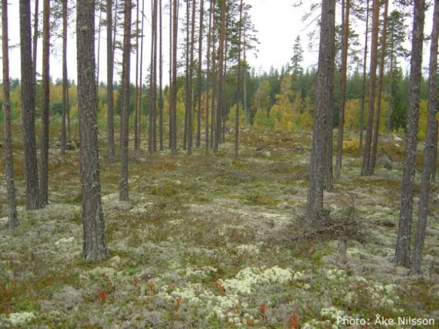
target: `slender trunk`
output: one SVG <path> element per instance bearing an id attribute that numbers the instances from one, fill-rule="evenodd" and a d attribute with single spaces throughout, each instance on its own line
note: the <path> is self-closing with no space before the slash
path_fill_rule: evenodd
<path id="1" fill-rule="evenodd" d="M 173 20 L 173 24 L 172 47 L 172 97 L 170 121 L 171 121 L 170 131 L 171 143 L 171 155 L 177 155 L 177 136 L 176 113 L 176 106 L 177 102 L 176 98 L 177 94 L 177 56 L 178 34 L 178 10 L 179 2 L 178 0 L 174 0 L 173 5 L 173 14 L 172 16 Z"/>
<path id="2" fill-rule="evenodd" d="M 409 107 L 407 122 L 405 155 L 403 163 L 403 171 L 401 189 L 401 197 L 398 232 L 395 254 L 396 265 L 410 267 L 410 261 L 411 227 L 412 221 L 414 188 L 417 138 L 419 115 L 420 89 L 422 74 L 422 57 L 423 35 L 425 12 L 425 0 L 415 0 L 414 11 L 414 18 L 412 40 L 412 50 L 410 76 Z"/>
<path id="3" fill-rule="evenodd" d="M 383 20 L 383 28 L 381 40 L 381 44 L 380 71 L 379 82 L 378 87 L 376 108 L 375 119 L 372 144 L 372 150 L 370 162 L 370 174 L 373 174 L 375 169 L 376 164 L 377 150 L 378 143 L 379 129 L 381 110 L 381 100 L 382 92 L 384 77 L 384 64 L 386 51 L 387 27 L 388 10 L 389 4 L 389 0 L 385 0 L 385 8 Z"/>
<path id="4" fill-rule="evenodd" d="M 44 0 L 43 5 L 43 54 L 42 77 L 42 96 L 41 140 L 40 169 L 40 185 L 39 189 L 40 195 L 40 206 L 48 205 L 49 201 L 48 196 L 48 184 L 49 176 L 48 171 L 49 149 L 49 129 L 50 115 L 49 111 L 50 101 L 50 75 L 49 73 L 50 69 L 49 65 L 50 47 L 50 0 Z"/>
<path id="5" fill-rule="evenodd" d="M 203 52 L 202 51 L 203 31 L 204 23 L 203 25 L 204 13 L 204 0 L 200 0 L 200 13 L 199 29 L 198 61 L 198 66 L 197 89 L 197 94 L 198 98 L 197 107 L 198 108 L 197 113 L 197 121 L 196 144 L 196 148 L 200 148 L 201 144 L 201 104 L 202 88 L 201 90 L 202 85 L 201 81 L 202 77 L 202 56 Z"/>
<path id="6" fill-rule="evenodd" d="M 370 160 L 371 154 L 372 133 L 373 127 L 374 109 L 376 97 L 376 93 L 375 89 L 376 83 L 377 56 L 378 48 L 378 40 L 379 18 L 380 0 L 374 0 L 373 2 L 372 37 L 370 67 L 369 95 L 367 126 L 363 156 L 361 175 L 365 175 L 367 176 L 371 174 Z"/>
<path id="7" fill-rule="evenodd" d="M 96 6 L 99 8 L 99 15 L 98 32 L 97 41 L 98 45 L 97 54 L 97 59 L 96 78 L 96 90 L 98 110 L 99 110 L 99 84 L 100 64 L 100 54 L 101 36 L 101 32 L 102 14 L 102 10 L 101 10 L 99 5 Z"/>
<path id="8" fill-rule="evenodd" d="M 33 42 L 33 49 L 32 47 L 33 52 L 32 56 L 32 60 L 34 64 L 33 70 L 34 82 L 35 86 L 37 83 L 37 64 L 36 66 L 37 60 L 37 50 L 38 46 L 39 30 L 38 32 L 39 24 L 39 0 L 35 0 L 34 15 L 34 21 Z"/>
<path id="9" fill-rule="evenodd" d="M 360 133 L 359 140 L 359 154 L 362 155 L 363 153 L 363 142 L 364 120 L 364 110 L 365 106 L 366 88 L 366 81 L 367 63 L 368 45 L 369 23 L 369 17 L 370 11 L 369 4 L 369 0 L 366 0 L 367 7 L 366 14 L 366 20 L 365 43 L 364 51 L 363 66 L 363 73 L 362 92 L 361 96 L 360 115 Z"/>
<path id="10" fill-rule="evenodd" d="M 131 42 L 131 0 L 126 0 L 124 14 L 125 15 L 124 22 L 124 31 L 123 54 L 122 88 L 123 92 L 122 94 L 121 123 L 121 161 L 120 184 L 120 201 L 125 201 L 129 200 L 128 183 L 128 156 L 129 134 L 129 116 L 130 94 L 130 64 Z"/>
<path id="11" fill-rule="evenodd" d="M 339 119 L 338 136 L 337 151 L 336 164 L 335 177 L 339 179 L 342 165 L 343 138 L 344 130 L 344 116 L 345 108 L 346 90 L 347 68 L 348 51 L 349 35 L 349 24 L 350 4 L 350 0 L 342 0 L 342 10 L 343 32 L 343 38 L 342 59 L 341 66 L 340 89 L 340 106 Z"/>
<path id="12" fill-rule="evenodd" d="M 209 76 L 212 72 L 210 70 L 210 53 L 212 38 L 211 39 L 212 29 L 212 17 L 213 7 L 213 3 L 211 0 L 210 4 L 209 15 L 209 23 L 207 41 L 207 52 L 206 56 L 207 56 L 206 79 L 206 106 L 205 129 L 205 154 L 208 155 L 209 153 L 209 97 L 209 92 L 210 94 L 209 87 L 209 83 L 210 79 Z"/>
<path id="13" fill-rule="evenodd" d="M 11 118 L 10 95 L 9 61 L 9 51 L 8 28 L 8 1 L 2 1 L 2 51 L 3 73 L 3 97 L 2 101 L 4 118 L 4 150 L 5 168 L 7 187 L 8 217 L 8 226 L 10 229 L 19 225 L 17 214 L 16 197 L 15 192 L 14 179 L 13 158 L 12 139 Z"/>
<path id="14" fill-rule="evenodd" d="M 246 52 L 246 41 L 245 32 L 244 34 L 244 49 L 243 53 L 245 68 L 244 66 L 243 83 L 243 100 L 244 120 L 244 127 L 247 127 L 248 123 L 248 116 L 247 111 L 248 113 L 247 106 L 247 84 L 246 86 L 247 78 L 247 71 Z"/>
<path id="15" fill-rule="evenodd" d="M 243 5 L 242 0 L 240 2 L 240 16 L 238 36 L 238 57 L 237 80 L 237 103 L 236 107 L 235 126 L 235 157 L 238 157 L 239 149 L 239 109 L 240 101 L 241 71 L 241 41 L 242 25 L 242 21 Z"/>
<path id="16" fill-rule="evenodd" d="M 222 0 L 221 17 L 221 29 L 219 50 L 218 71 L 218 84 L 217 105 L 215 134 L 214 149 L 214 153 L 218 153 L 218 146 L 220 142 L 221 136 L 222 119 L 224 103 L 223 105 L 223 91 L 224 85 L 223 81 L 224 71 L 224 61 L 225 35 L 226 29 L 225 24 L 226 10 L 226 0 Z"/>
<path id="17" fill-rule="evenodd" d="M 432 177 L 431 181 L 434 183 L 436 182 L 436 178 L 437 162 L 438 153 L 437 151 L 437 147 L 434 148 L 433 162 Z M 435 125 L 436 130 L 434 134 L 434 140 L 433 145 L 437 146 L 436 145 L 438 144 L 438 128 L 439 124 L 437 120 L 436 123 L 436 127 Z"/>
<path id="18" fill-rule="evenodd" d="M 66 117 L 68 110 L 67 96 L 68 90 L 67 64 L 67 30 L 68 26 L 67 21 L 67 12 L 68 0 L 63 0 L 63 51 L 63 68 L 62 91 L 62 99 L 63 105 L 62 116 L 61 139 L 60 153 L 63 155 L 65 153 L 67 141 L 66 124 Z"/>
<path id="19" fill-rule="evenodd" d="M 137 143 L 139 151 L 141 150 L 141 139 L 142 125 L 141 127 L 142 119 L 142 109 L 143 101 L 142 97 L 143 91 L 143 84 L 142 80 L 143 74 L 143 60 L 144 38 L 144 23 L 145 13 L 144 15 L 145 9 L 145 0 L 142 0 L 142 11 L 141 32 L 141 36 L 142 36 L 141 40 L 140 63 L 140 75 L 139 79 L 140 87 L 139 94 L 138 107 L 137 116 L 138 114 L 137 121 L 138 130 L 137 139 Z"/>
<path id="20" fill-rule="evenodd" d="M 162 43 L 163 39 L 162 18 L 162 0 L 159 0 L 159 57 L 159 102 L 158 106 L 159 110 L 159 150 L 162 151 L 164 150 L 163 131 L 163 105 L 164 107 L 163 100 L 163 50 Z"/>
<path id="21" fill-rule="evenodd" d="M 139 100 L 139 53 L 140 49 L 139 44 L 139 10 L 140 12 L 139 0 L 137 0 L 136 5 L 137 9 L 136 10 L 136 65 L 135 90 L 134 113 L 134 149 L 138 157 L 140 151 L 138 143 L 138 136 L 140 133 L 138 127 L 138 122 Z"/>
<path id="22" fill-rule="evenodd" d="M 154 11 L 153 15 L 154 27 L 154 34 L 153 39 L 154 45 L 153 64 L 154 62 L 153 69 L 153 91 L 152 89 L 153 97 L 153 120 L 152 135 L 153 139 L 152 144 L 152 149 L 155 154 L 157 151 L 157 52 L 157 38 L 158 32 L 157 34 L 158 27 L 157 12 L 158 0 L 154 0 Z"/>
<path id="23" fill-rule="evenodd" d="M 195 28 L 196 1 L 197 0 L 192 0 L 192 6 L 191 29 L 190 51 L 189 70 L 189 88 L 188 93 L 189 97 L 188 102 L 188 146 L 187 151 L 189 156 L 192 152 L 193 140 L 193 124 L 192 120 L 193 108 L 193 76 L 194 62 Z"/>
<path id="24" fill-rule="evenodd" d="M 107 136 L 107 159 L 110 164 L 114 163 L 115 154 L 114 141 L 114 112 L 113 89 L 113 69 L 114 65 L 113 40 L 112 27 L 113 21 L 112 16 L 112 0 L 107 0 Z"/>
<path id="25" fill-rule="evenodd" d="M 26 189 L 26 210 L 32 210 L 40 208 L 39 199 L 39 181 L 37 163 L 36 141 L 35 134 L 35 87 L 34 70 L 32 60 L 31 47 L 32 37 L 31 39 L 30 6 L 30 1 L 26 0 L 20 0 L 20 31 L 21 65 L 21 75 L 22 87 L 21 91 L 22 107 L 23 133 Z"/>
<path id="26" fill-rule="evenodd" d="M 435 144 L 437 136 L 436 108 L 437 90 L 437 69 L 439 22 L 439 1 L 434 1 L 434 10 L 433 23 L 430 52 L 429 75 L 428 117 L 427 124 L 427 131 L 425 143 L 423 169 L 420 188 L 419 206 L 419 210 L 413 255 L 411 266 L 411 274 L 420 274 L 421 270 L 422 256 L 426 232 L 429 206 L 429 197 L 431 176 L 433 172 L 435 159 L 435 149 L 437 149 L 437 144 Z"/>
<path id="27" fill-rule="evenodd" d="M 387 135 L 391 135 L 390 134 L 392 130 L 392 122 L 393 102 L 393 45 L 391 45 L 391 54 L 390 58 L 389 77 L 389 102 L 388 106 L 387 127 Z"/>
<path id="28" fill-rule="evenodd" d="M 183 150 L 187 150 L 188 125 L 189 100 L 190 96 L 189 95 L 189 69 L 190 47 L 190 30 L 189 26 L 190 14 L 189 0 L 186 0 L 186 39 L 185 70 L 185 114 L 184 121 L 183 144 Z"/>

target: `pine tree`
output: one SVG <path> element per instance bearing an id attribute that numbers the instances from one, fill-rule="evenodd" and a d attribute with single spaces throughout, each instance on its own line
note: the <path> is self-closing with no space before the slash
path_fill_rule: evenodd
<path id="1" fill-rule="evenodd" d="M 19 222 L 17 216 L 17 211 L 14 179 L 13 156 L 12 142 L 11 121 L 10 90 L 9 65 L 8 16 L 8 1 L 2 1 L 2 51 L 3 73 L 3 96 L 2 103 L 3 107 L 4 133 L 4 153 L 6 172 L 8 211 L 8 227 L 11 228 L 18 226 Z"/>
<path id="2" fill-rule="evenodd" d="M 83 252 L 83 259 L 93 261 L 99 261 L 107 258 L 109 254 L 105 234 L 105 225 L 101 199 L 100 172 L 99 164 L 97 128 L 97 113 L 95 63 L 95 26 L 94 22 L 95 6 L 95 0 L 77 0 L 77 34 L 78 106 L 80 125 L 80 153 L 82 198 L 82 216 L 84 237 Z"/>
<path id="3" fill-rule="evenodd" d="M 131 0 L 126 0 L 124 10 L 124 31 L 123 52 L 123 56 L 122 83 L 121 81 L 122 89 L 121 128 L 120 138 L 121 150 L 120 192 L 120 201 L 125 201 L 129 200 L 128 183 L 128 153 L 129 131 L 129 116 L 130 94 L 130 64 L 131 42 Z"/>
<path id="4" fill-rule="evenodd" d="M 322 2 L 322 7 L 318 71 L 316 98 L 316 108 L 314 118 L 312 148 L 310 165 L 309 188 L 307 198 L 307 212 L 310 219 L 314 221 L 320 220 L 324 216 L 323 201 L 323 192 L 325 185 L 324 169 L 328 164 L 327 156 L 330 156 L 332 162 L 332 153 L 327 140 L 329 129 L 332 134 L 332 112 L 334 81 L 335 35 L 335 0 L 327 0 Z M 328 140 L 332 145 L 332 137 Z"/>
<path id="5" fill-rule="evenodd" d="M 428 118 L 427 125 L 427 135 L 425 140 L 424 157 L 424 161 L 420 189 L 419 206 L 419 210 L 413 255 L 411 266 L 411 274 L 420 274 L 421 269 L 422 257 L 426 232 L 429 204 L 429 197 L 431 176 L 434 168 L 435 156 L 435 149 L 437 149 L 437 133 L 436 110 L 437 88 L 437 69 L 439 22 L 439 1 L 434 1 L 433 29 L 432 30 L 430 55 L 429 74 Z"/>
<path id="6" fill-rule="evenodd" d="M 27 0 L 20 0 L 20 27 L 21 61 L 21 75 L 22 87 L 21 91 L 22 107 L 23 133 L 24 152 L 25 162 L 26 198 L 26 210 L 32 210 L 40 208 L 39 195 L 39 183 L 37 163 L 35 128 L 35 86 L 34 71 L 31 52 L 31 43 L 30 2 Z"/>
<path id="7" fill-rule="evenodd" d="M 410 74 L 409 109 L 406 133 L 406 139 L 405 154 L 403 164 L 403 169 L 398 233 L 395 254 L 396 265 L 410 267 L 410 253 L 411 229 L 413 205 L 414 187 L 417 138 L 419 114 L 420 90 L 420 86 L 422 75 L 422 58 L 423 36 L 425 13 L 425 0 L 414 0 L 414 14 L 412 38 L 412 50 Z"/>

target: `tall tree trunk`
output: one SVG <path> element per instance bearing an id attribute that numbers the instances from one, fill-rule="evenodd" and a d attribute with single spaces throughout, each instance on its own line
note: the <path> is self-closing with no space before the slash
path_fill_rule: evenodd
<path id="1" fill-rule="evenodd" d="M 50 69 L 49 65 L 50 47 L 50 0 L 44 0 L 43 5 L 43 54 L 42 77 L 42 96 L 41 141 L 40 168 L 40 186 L 39 190 L 40 194 L 40 206 L 48 205 L 49 202 L 48 197 L 48 184 L 49 176 L 48 171 L 49 149 L 49 131 L 50 115 L 49 111 L 50 101 L 50 77 L 49 73 Z"/>
<path id="2" fill-rule="evenodd" d="M 393 46 L 391 46 L 391 51 L 392 55 L 390 57 L 389 78 L 389 102 L 388 106 L 387 125 L 387 135 L 391 135 L 390 134 L 392 130 L 392 122 L 393 102 Z"/>
<path id="3" fill-rule="evenodd" d="M 430 53 L 429 74 L 428 118 L 427 125 L 427 133 L 425 142 L 423 170 L 420 189 L 419 206 L 419 210 L 413 255 L 411 266 L 411 274 L 420 274 L 421 270 L 422 256 L 426 232 L 429 206 L 429 197 L 431 176 L 434 168 L 435 156 L 435 149 L 437 149 L 436 105 L 437 93 L 437 69 L 439 22 L 439 1 L 434 1 L 434 11 Z"/>
<path id="4" fill-rule="evenodd" d="M 77 34 L 78 102 L 80 137 L 80 151 L 82 198 L 82 215 L 84 239 L 83 248 L 83 256 L 84 260 L 99 261 L 108 258 L 109 254 L 105 234 L 105 225 L 101 199 L 100 174 L 98 149 L 97 122 L 95 64 L 95 25 L 94 21 L 95 5 L 95 0 L 77 0 Z"/>
<path id="5" fill-rule="evenodd" d="M 367 68 L 367 63 L 368 45 L 369 23 L 369 17 L 370 13 L 369 0 L 366 0 L 367 9 L 366 10 L 366 23 L 365 38 L 365 42 L 363 60 L 363 72 L 362 91 L 361 95 L 360 116 L 360 125 L 359 148 L 359 154 L 362 155 L 363 153 L 363 142 L 364 120 L 365 99 L 366 95 L 366 82 L 367 74 L 366 76 Z"/>
<path id="6" fill-rule="evenodd" d="M 142 11 L 141 32 L 141 37 L 142 35 L 141 41 L 140 62 L 140 79 L 139 77 L 140 87 L 138 105 L 138 113 L 137 124 L 138 128 L 137 141 L 139 152 L 141 148 L 141 134 L 142 128 L 141 130 L 142 116 L 142 109 L 143 101 L 142 97 L 143 91 L 143 84 L 142 80 L 143 76 L 143 60 L 144 38 L 144 24 L 145 14 L 144 16 L 145 8 L 145 0 L 142 0 Z"/>
<path id="7" fill-rule="evenodd" d="M 162 151 L 164 150 L 163 131 L 163 109 L 164 105 L 163 98 L 163 47 L 162 43 L 163 39 L 162 16 L 163 11 L 162 6 L 162 0 L 159 0 L 159 57 L 159 101 L 158 105 L 159 113 L 159 150 Z"/>
<path id="8" fill-rule="evenodd" d="M 204 0 L 200 0 L 200 13 L 199 30 L 198 61 L 198 65 L 197 88 L 197 94 L 198 98 L 197 107 L 197 115 L 196 148 L 200 148 L 201 144 L 201 113 L 202 91 L 202 61 L 203 47 L 202 49 L 203 41 L 203 31 L 204 25 L 203 21 L 204 17 Z"/>
<path id="9" fill-rule="evenodd" d="M 173 2 L 172 29 L 173 33 L 172 38 L 172 84 L 171 106 L 170 113 L 170 135 L 171 155 L 177 155 L 177 135 L 176 114 L 176 110 L 177 98 L 176 100 L 177 92 L 177 57 L 178 35 L 178 13 L 179 1 L 175 0 Z"/>
<path id="10" fill-rule="evenodd" d="M 189 72 L 190 50 L 191 52 L 190 43 L 190 30 L 189 26 L 190 22 L 190 10 L 189 1 L 191 0 L 186 0 L 186 38 L 185 71 L 185 113 L 184 122 L 183 145 L 183 150 L 187 150 L 188 128 L 188 112 L 190 111 L 189 106 L 190 101 L 189 88 L 190 79 L 189 76 Z"/>
<path id="11" fill-rule="evenodd" d="M 67 95 L 69 86 L 68 80 L 67 67 L 67 34 L 68 24 L 67 20 L 68 0 L 63 0 L 63 11 L 62 15 L 63 19 L 63 58 L 62 60 L 63 64 L 62 93 L 62 99 L 63 105 L 62 116 L 61 139 L 61 143 L 60 152 L 62 155 L 65 153 L 67 141 L 66 120 L 68 109 Z"/>
<path id="12" fill-rule="evenodd" d="M 32 61 L 34 65 L 33 70 L 34 83 L 36 86 L 37 82 L 37 64 L 36 66 L 37 60 L 37 50 L 38 46 L 39 30 L 39 0 L 35 0 L 34 13 L 34 21 L 33 42 L 33 46 L 32 50 L 33 52 L 32 57 Z"/>
<path id="13" fill-rule="evenodd" d="M 247 127 L 248 123 L 247 96 L 247 71 L 246 52 L 246 41 L 245 32 L 244 34 L 244 43 L 243 58 L 245 66 L 244 65 L 243 84 L 243 100 L 244 120 L 244 127 Z"/>
<path id="14" fill-rule="evenodd" d="M 152 19 L 151 42 L 151 54 L 150 77 L 150 86 L 149 93 L 150 91 L 149 104 L 149 111 L 148 148 L 149 154 L 153 154 L 157 150 L 156 141 L 156 81 L 157 41 L 157 0 L 153 0 L 151 4 L 152 8 Z"/>
<path id="15" fill-rule="evenodd" d="M 343 138 L 344 130 L 345 103 L 346 95 L 347 64 L 348 54 L 349 32 L 349 24 L 350 4 L 350 0 L 342 0 L 342 10 L 343 32 L 343 38 L 342 59 L 341 66 L 340 89 L 340 106 L 339 119 L 338 136 L 337 151 L 336 164 L 335 177 L 339 179 L 342 165 Z"/>
<path id="16" fill-rule="evenodd" d="M 323 191 L 325 186 L 323 169 L 327 165 L 327 161 L 324 157 L 330 152 L 326 141 L 329 128 L 332 130 L 332 112 L 334 81 L 334 66 L 335 48 L 334 44 L 335 36 L 335 12 L 336 4 L 335 0 L 327 0 L 322 3 L 322 13 L 318 68 L 316 96 L 316 109 L 314 117 L 312 149 L 310 165 L 309 188 L 307 198 L 307 212 L 310 219 L 314 221 L 320 220 L 324 216 L 323 201 Z"/>
<path id="17" fill-rule="evenodd" d="M 207 51 L 206 58 L 207 56 L 206 79 L 206 103 L 205 126 L 205 155 L 209 155 L 209 140 L 210 142 L 209 135 L 209 101 L 210 85 L 209 83 L 210 79 L 209 75 L 212 73 L 210 69 L 210 56 L 212 37 L 211 39 L 212 33 L 212 21 L 213 3 L 211 0 L 210 4 L 209 15 L 209 21 L 207 41 Z"/>
<path id="18" fill-rule="evenodd" d="M 380 71 L 377 97 L 375 119 L 373 134 L 372 146 L 372 150 L 370 162 L 370 174 L 373 174 L 375 169 L 376 163 L 377 151 L 378 143 L 379 129 L 381 109 L 381 101 L 382 91 L 384 79 L 384 64 L 386 51 L 387 27 L 388 10 L 389 4 L 389 0 L 385 0 L 385 10 L 383 16 L 383 28 L 381 40 L 381 51 L 380 64 L 379 73 Z"/>
<path id="19" fill-rule="evenodd" d="M 128 155 L 129 133 L 129 116 L 130 94 L 130 65 L 131 43 L 131 0 L 125 0 L 124 16 L 124 30 L 123 53 L 122 88 L 121 125 L 121 131 L 120 135 L 121 143 L 121 161 L 120 184 L 120 201 L 125 201 L 129 200 L 128 185 Z"/>
<path id="20" fill-rule="evenodd" d="M 97 55 L 97 60 L 96 79 L 96 87 L 97 103 L 99 109 L 99 84 L 100 64 L 100 55 L 101 35 L 101 31 L 102 15 L 102 11 L 99 4 L 98 3 L 97 8 L 99 8 L 98 34 L 97 39 L 98 44 Z"/>
<path id="21" fill-rule="evenodd" d="M 372 133 L 373 127 L 374 109 L 376 97 L 375 98 L 376 93 L 375 89 L 376 83 L 376 75 L 378 51 L 378 38 L 379 22 L 379 18 L 380 0 L 373 0 L 372 36 L 371 52 L 370 65 L 369 97 L 368 111 L 367 126 L 363 156 L 361 174 L 367 176 L 371 174 L 370 160 L 371 154 Z"/>
<path id="22" fill-rule="evenodd" d="M 192 6 L 191 29 L 190 49 L 189 72 L 189 89 L 188 93 L 189 97 L 188 102 L 188 147 L 187 149 L 188 155 L 192 154 L 193 140 L 193 124 L 192 120 L 193 108 L 193 78 L 194 62 L 195 28 L 196 4 L 196 0 L 192 0 Z"/>
<path id="23" fill-rule="evenodd" d="M 112 13 L 113 1 L 111 0 L 107 0 L 106 9 L 107 7 L 107 158 L 109 163 L 113 164 L 115 159 L 114 134 L 114 112 L 113 89 L 113 70 L 114 64 L 113 41 L 113 35 L 112 31 L 113 25 L 113 17 Z"/>
<path id="24" fill-rule="evenodd" d="M 223 98 L 224 85 L 223 81 L 224 71 L 224 62 L 225 54 L 224 56 L 226 25 L 226 0 L 222 0 L 221 3 L 222 4 L 221 11 L 221 29 L 219 50 L 218 69 L 218 77 L 217 84 L 218 82 L 217 99 L 217 105 L 215 129 L 214 153 L 218 153 L 218 146 L 220 142 L 221 138 L 222 119 L 223 113 L 223 109 L 224 105 Z"/>
<path id="25" fill-rule="evenodd" d="M 238 157 L 239 149 L 239 108 L 241 96 L 240 94 L 241 80 L 241 42 L 242 26 L 243 22 L 242 21 L 243 5 L 242 0 L 240 0 L 240 10 L 239 8 L 240 14 L 239 26 L 238 37 L 238 57 L 237 80 L 237 101 L 236 105 L 235 126 L 235 157 Z"/>
<path id="26" fill-rule="evenodd" d="M 7 191 L 8 213 L 8 226 L 10 229 L 19 225 L 17 214 L 16 198 L 15 191 L 14 180 L 13 157 L 11 123 L 10 91 L 9 68 L 9 62 L 8 17 L 8 1 L 2 1 L 2 51 L 3 73 L 3 97 L 2 101 L 4 118 L 4 154 Z"/>
<path id="27" fill-rule="evenodd" d="M 410 267 L 410 253 L 411 229 L 413 205 L 415 170 L 416 152 L 417 139 L 419 115 L 420 88 L 422 73 L 422 57 L 423 35 L 425 12 L 425 0 L 414 0 L 414 17 L 412 39 L 412 50 L 410 76 L 409 107 L 407 122 L 405 155 L 403 163 L 403 171 L 401 189 L 401 198 L 398 233 L 395 254 L 396 265 Z"/>
<path id="28" fill-rule="evenodd" d="M 26 210 L 32 210 L 40 208 L 39 197 L 39 183 L 37 163 L 35 128 L 35 84 L 31 50 L 31 42 L 30 1 L 26 0 L 20 0 L 20 33 L 21 55 L 21 75 L 22 87 L 21 91 L 22 107 L 23 133 L 24 154 L 25 162 L 26 198 Z"/>
<path id="29" fill-rule="evenodd" d="M 136 3 L 136 66 L 135 70 L 136 74 L 135 81 L 135 90 L 134 113 L 134 149 L 138 157 L 140 150 L 138 140 L 139 142 L 138 136 L 140 133 L 138 125 L 139 100 L 139 55 L 140 50 L 139 43 L 139 18 L 140 20 L 139 13 L 140 11 L 139 0 L 137 0 Z"/>

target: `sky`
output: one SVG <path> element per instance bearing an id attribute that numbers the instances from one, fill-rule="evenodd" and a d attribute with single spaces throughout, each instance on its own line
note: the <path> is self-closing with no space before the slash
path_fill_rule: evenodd
<path id="1" fill-rule="evenodd" d="M 246 0 L 252 7 L 250 14 L 254 25 L 258 32 L 257 37 L 259 41 L 257 57 L 253 54 L 247 54 L 247 59 L 252 67 L 259 73 L 267 71 L 272 67 L 279 69 L 288 63 L 293 55 L 292 48 L 297 35 L 301 34 L 303 48 L 306 50 L 306 32 L 301 30 L 305 24 L 301 22 L 302 9 L 292 7 L 296 0 Z M 19 44 L 19 10 L 18 1 L 11 1 L 9 8 L 9 28 L 10 46 Z M 50 65 L 50 76 L 55 80 L 62 77 L 61 62 L 61 40 L 51 39 L 53 45 Z M 70 34 L 68 45 L 68 57 L 69 77 L 76 80 L 76 39 Z M 17 47 L 10 50 L 10 76 L 14 78 L 20 78 L 20 51 Z M 105 69 L 106 61 L 105 56 L 105 30 L 102 30 L 100 81 L 106 81 Z M 316 63 L 318 55 L 314 52 L 306 54 L 304 63 L 305 67 Z M 148 57 L 149 39 L 147 30 L 145 41 L 145 60 L 149 62 Z M 37 71 L 41 72 L 41 53 L 39 53 L 39 60 L 37 60 Z M 168 27 L 164 27 L 165 39 L 169 31 Z M 164 22 L 167 21 L 167 14 L 165 10 Z M 41 39 L 37 48 L 41 51 Z M 168 61 L 165 51 L 164 62 Z M 134 71 L 130 74 L 134 79 Z M 148 23 L 144 24 L 148 30 Z M 132 61 L 136 60 L 133 55 Z"/>

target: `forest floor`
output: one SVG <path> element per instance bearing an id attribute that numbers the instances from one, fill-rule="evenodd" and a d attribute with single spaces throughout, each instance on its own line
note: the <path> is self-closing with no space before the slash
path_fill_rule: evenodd
<path id="1" fill-rule="evenodd" d="M 63 157 L 55 147 L 50 152 L 50 204 L 42 210 L 25 211 L 24 172 L 21 139 L 14 138 L 14 159 L 20 225 L 12 230 L 7 229 L 6 181 L 2 170 L 0 182 L 0 327 L 113 328 L 229 328 L 246 327 L 287 328 L 342 328 L 347 326 L 380 327 L 386 324 L 432 326 L 439 324 L 439 190 L 437 184 L 432 185 L 431 204 L 422 275 L 410 277 L 408 269 L 396 266 L 393 262 L 399 212 L 401 170 L 378 167 L 375 174 L 369 177 L 360 176 L 361 160 L 358 156 L 358 139 L 346 137 L 342 176 L 334 181 L 334 190 L 325 194 L 325 207 L 330 211 L 324 223 L 316 227 L 309 224 L 305 216 L 311 137 L 310 133 L 243 130 L 239 158 L 233 156 L 233 134 L 229 134 L 217 155 L 204 156 L 204 147 L 188 157 L 182 150 L 173 158 L 167 150 L 150 157 L 145 153 L 138 158 L 132 156 L 129 176 L 130 202 L 118 201 L 119 165 L 108 165 L 105 160 L 105 136 L 101 136 L 101 174 L 102 196 L 110 258 L 97 264 L 81 260 L 82 250 L 81 201 L 78 150 L 69 151 Z M 403 141 L 389 137 L 381 146 L 397 163 L 403 160 Z M 338 243 L 342 236 L 347 237 L 347 263 L 340 262 Z M 422 168 L 422 152 L 419 150 L 418 169 Z M 20 127 L 14 127 L 15 136 L 20 136 Z M 413 231 L 418 212 L 415 208 Z M 4 168 L 4 156 L 0 164 Z"/>

